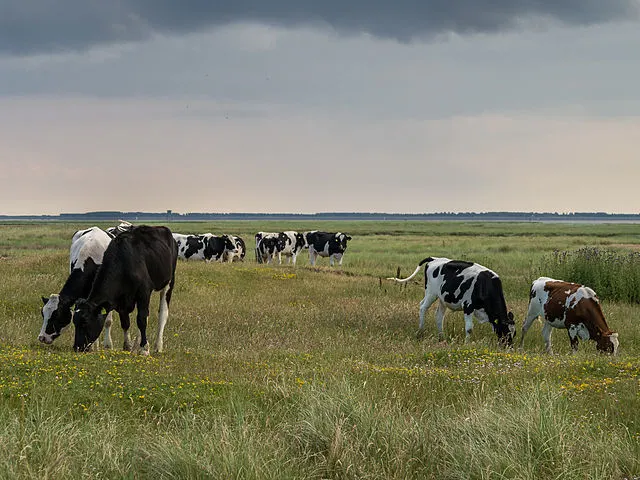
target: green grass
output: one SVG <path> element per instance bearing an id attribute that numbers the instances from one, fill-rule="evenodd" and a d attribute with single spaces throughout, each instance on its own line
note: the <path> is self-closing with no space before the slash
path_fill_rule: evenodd
<path id="1" fill-rule="evenodd" d="M 51 346 L 40 345 L 36 338 L 40 328 L 40 296 L 58 291 L 67 276 L 69 240 L 74 231 L 87 225 L 53 223 L 0 226 L 0 420 L 0 478 L 283 478 L 582 479 L 586 478 L 619 479 L 640 475 L 640 340 L 637 305 L 599 293 L 609 326 L 620 333 L 620 356 L 612 358 L 597 354 L 593 343 L 581 343 L 579 353 L 571 355 L 566 333 L 554 332 L 554 356 L 544 354 L 539 325 L 532 326 L 522 351 L 502 351 L 488 325 L 476 326 L 470 344 L 465 345 L 462 315 L 448 311 L 445 321 L 446 344 L 438 342 L 432 311 L 427 314 L 425 339 L 415 340 L 423 277 L 404 287 L 379 280 L 400 271 L 407 276 L 426 255 L 474 260 L 496 270 L 503 279 L 507 301 L 520 325 L 526 311 L 529 285 L 554 250 L 575 250 L 586 246 L 629 251 L 640 243 L 640 225 L 475 224 L 470 222 L 330 222 L 308 225 L 301 222 L 209 222 L 169 225 L 176 232 L 234 233 L 244 237 L 249 251 L 246 262 L 227 265 L 179 261 L 175 291 L 165 335 L 165 353 L 144 357 L 116 350 L 79 354 L 72 352 L 72 332 L 67 332 Z M 253 235 L 257 230 L 311 229 L 342 230 L 354 236 L 340 269 L 330 269 L 325 258 L 313 269 L 304 254 L 297 267 L 257 265 L 252 259 Z M 153 296 L 150 338 L 154 338 L 158 298 Z M 112 334 L 116 347 L 122 346 L 122 332 L 116 324 Z"/>

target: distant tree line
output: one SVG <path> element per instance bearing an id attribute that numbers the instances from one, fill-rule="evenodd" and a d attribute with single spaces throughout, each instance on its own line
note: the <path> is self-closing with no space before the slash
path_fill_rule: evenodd
<path id="1" fill-rule="evenodd" d="M 402 213 L 327 212 L 308 214 L 282 213 L 177 213 L 170 210 L 165 212 L 138 212 L 100 211 L 81 213 L 62 213 L 58 215 L 0 215 L 0 220 L 64 221 L 70 222 L 99 221 L 112 221 L 125 220 L 133 222 L 148 221 L 176 221 L 227 220 L 373 220 L 377 221 L 392 220 L 411 220 L 416 221 L 427 220 L 510 221 L 526 222 L 535 221 L 640 221 L 640 214 L 615 214 L 603 212 L 582 212 L 568 213 L 546 212 L 447 212 L 410 214 Z"/>

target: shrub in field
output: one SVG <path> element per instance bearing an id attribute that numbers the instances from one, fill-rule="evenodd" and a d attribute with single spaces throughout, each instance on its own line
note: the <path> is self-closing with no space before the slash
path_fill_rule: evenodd
<path id="1" fill-rule="evenodd" d="M 555 251 L 550 255 L 544 257 L 541 263 L 539 274 L 545 276 L 576 283 L 584 284 L 594 289 L 600 298 L 633 303 L 640 303 L 640 253 L 636 252 L 623 253 L 618 251 L 602 249 L 595 247 L 585 247 L 572 251 Z"/>

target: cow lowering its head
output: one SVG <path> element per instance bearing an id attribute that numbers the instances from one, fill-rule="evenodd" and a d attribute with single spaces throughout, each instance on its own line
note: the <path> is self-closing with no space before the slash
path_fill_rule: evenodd
<path id="1" fill-rule="evenodd" d="M 129 337 L 130 320 L 128 315 L 137 308 L 137 325 L 140 332 L 140 347 L 144 353 L 148 353 L 146 330 L 151 292 L 161 291 L 159 306 L 157 339 L 155 347 L 156 351 L 163 351 L 163 333 L 168 316 L 168 310 L 174 284 L 177 258 L 177 245 L 169 229 L 165 227 L 138 226 L 115 237 L 105 251 L 102 264 L 97 272 L 90 293 L 85 300 L 77 300 L 73 318 L 75 329 L 74 350 L 85 351 L 98 338 L 109 312 L 117 310 L 124 333 L 124 349 L 131 349 L 131 341 Z"/>
<path id="2" fill-rule="evenodd" d="M 439 301 L 436 313 L 436 321 L 439 337 L 443 338 L 443 322 L 446 308 L 456 311 L 462 310 L 464 314 L 466 335 L 464 341 L 468 341 L 472 332 L 474 318 L 480 323 L 490 323 L 501 344 L 511 347 L 516 331 L 514 316 L 507 309 L 500 278 L 495 272 L 479 264 L 465 261 L 429 257 L 421 261 L 411 276 L 405 279 L 388 278 L 401 283 L 409 281 L 419 272 L 421 266 L 425 263 L 425 295 L 420 304 L 418 337 L 423 334 L 425 312 L 437 300 Z"/>
<path id="3" fill-rule="evenodd" d="M 347 242 L 353 238 L 343 232 L 331 233 L 316 231 L 304 232 L 304 237 L 309 249 L 310 264 L 314 266 L 318 256 L 325 257 L 329 257 L 331 266 L 334 266 L 334 260 L 338 260 L 338 265 L 342 265 L 343 256 L 347 247 Z"/>
<path id="4" fill-rule="evenodd" d="M 610 354 L 617 354 L 619 344 L 618 339 L 618 334 L 611 331 L 606 322 L 596 293 L 590 288 L 579 284 L 571 283 L 546 277 L 540 277 L 531 284 L 530 299 L 527 316 L 524 320 L 520 345 L 522 347 L 526 333 L 535 319 L 541 317 L 545 320 L 542 332 L 545 342 L 546 351 L 552 354 L 551 339 L 552 328 L 567 329 L 572 349 L 577 351 L 579 340 L 594 340 L 599 351 Z"/>
<path id="5" fill-rule="evenodd" d="M 50 344 L 68 327 L 72 319 L 72 308 L 78 299 L 88 295 L 97 271 L 102 262 L 104 253 L 111 241 L 111 237 L 104 231 L 97 227 L 91 228 L 74 232 L 70 249 L 70 273 L 62 288 L 58 294 L 53 294 L 48 297 L 42 297 L 43 305 L 42 310 L 43 324 L 38 338 L 42 343 Z M 109 317 L 105 331 L 105 347 L 111 347 L 110 326 L 112 317 Z"/>

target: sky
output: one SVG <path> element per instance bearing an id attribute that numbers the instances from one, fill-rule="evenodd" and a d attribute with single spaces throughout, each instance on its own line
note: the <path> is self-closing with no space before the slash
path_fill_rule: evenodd
<path id="1" fill-rule="evenodd" d="M 229 3 L 206 0 L 114 0 L 106 3 L 81 0 L 0 0 L 0 215 L 51 214 L 104 210 L 198 212 L 394 212 L 403 213 L 511 211 L 640 213 L 637 184 L 640 172 L 640 0 L 349 0 L 237 0 Z"/>

